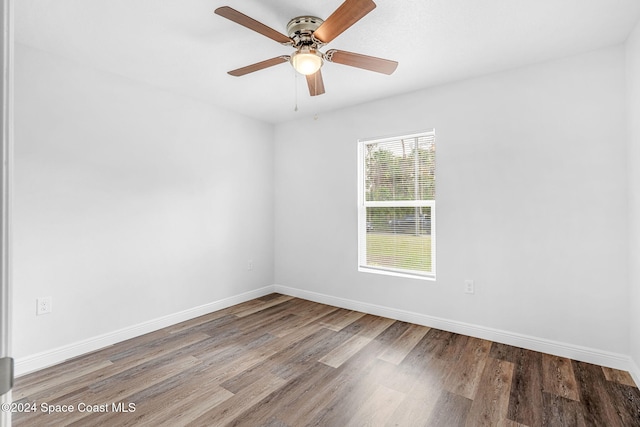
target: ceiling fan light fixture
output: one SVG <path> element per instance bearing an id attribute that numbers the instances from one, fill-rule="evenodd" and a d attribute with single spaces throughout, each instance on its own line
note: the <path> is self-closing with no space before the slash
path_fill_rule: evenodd
<path id="1" fill-rule="evenodd" d="M 316 73 L 321 67 L 323 63 L 322 54 L 315 49 L 307 47 L 302 47 L 291 56 L 291 63 L 295 70 L 301 74 L 306 75 L 310 75 Z"/>

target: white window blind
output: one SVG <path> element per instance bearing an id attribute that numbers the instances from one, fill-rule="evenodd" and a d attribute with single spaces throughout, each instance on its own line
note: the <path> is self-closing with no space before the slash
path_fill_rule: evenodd
<path id="1" fill-rule="evenodd" d="M 435 221 L 436 217 L 435 180 L 435 131 L 382 139 L 359 141 L 359 269 L 366 271 L 374 271 L 431 278 L 435 278 Z"/>

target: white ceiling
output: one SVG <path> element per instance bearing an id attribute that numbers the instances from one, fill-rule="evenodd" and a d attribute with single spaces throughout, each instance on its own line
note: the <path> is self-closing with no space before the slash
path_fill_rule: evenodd
<path id="1" fill-rule="evenodd" d="M 216 7 L 227 5 L 283 33 L 288 21 L 295 16 L 312 15 L 325 19 L 341 4 L 340 0 L 14 0 L 16 41 L 119 75 L 200 99 L 266 121 L 276 123 L 456 80 L 570 55 L 624 42 L 640 15 L 640 0 L 375 0 L 378 7 L 323 49 L 333 48 L 396 60 L 400 63 L 397 71 L 390 76 L 327 62 L 322 69 L 327 93 L 313 98 L 309 96 L 304 77 L 296 78 L 292 68 L 286 63 L 241 77 L 229 76 L 226 71 L 292 52 L 289 48 L 214 14 Z M 297 96 L 298 113 L 294 111 Z"/>

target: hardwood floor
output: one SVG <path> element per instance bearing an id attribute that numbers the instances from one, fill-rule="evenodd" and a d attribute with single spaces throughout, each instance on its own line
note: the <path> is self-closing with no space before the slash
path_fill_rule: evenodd
<path id="1" fill-rule="evenodd" d="M 408 323 L 324 305 L 277 294 L 273 294 L 154 332 L 17 379 L 14 394 L 15 409 L 36 410 L 13 414 L 14 426 L 127 426 L 131 425 L 168 426 L 362 426 L 640 426 L 640 393 L 628 373 Z"/>

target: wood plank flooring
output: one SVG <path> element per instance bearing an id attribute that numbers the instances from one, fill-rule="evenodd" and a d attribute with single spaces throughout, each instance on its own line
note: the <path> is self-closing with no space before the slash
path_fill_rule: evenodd
<path id="1" fill-rule="evenodd" d="M 253 426 L 276 427 L 321 426 L 325 427 L 362 426 L 597 426 L 618 427 L 640 426 L 640 394 L 629 373 L 461 335 L 276 294 L 272 294 L 118 344 L 17 379 L 13 394 L 16 409 L 33 410 L 13 414 L 14 426 Z"/>

